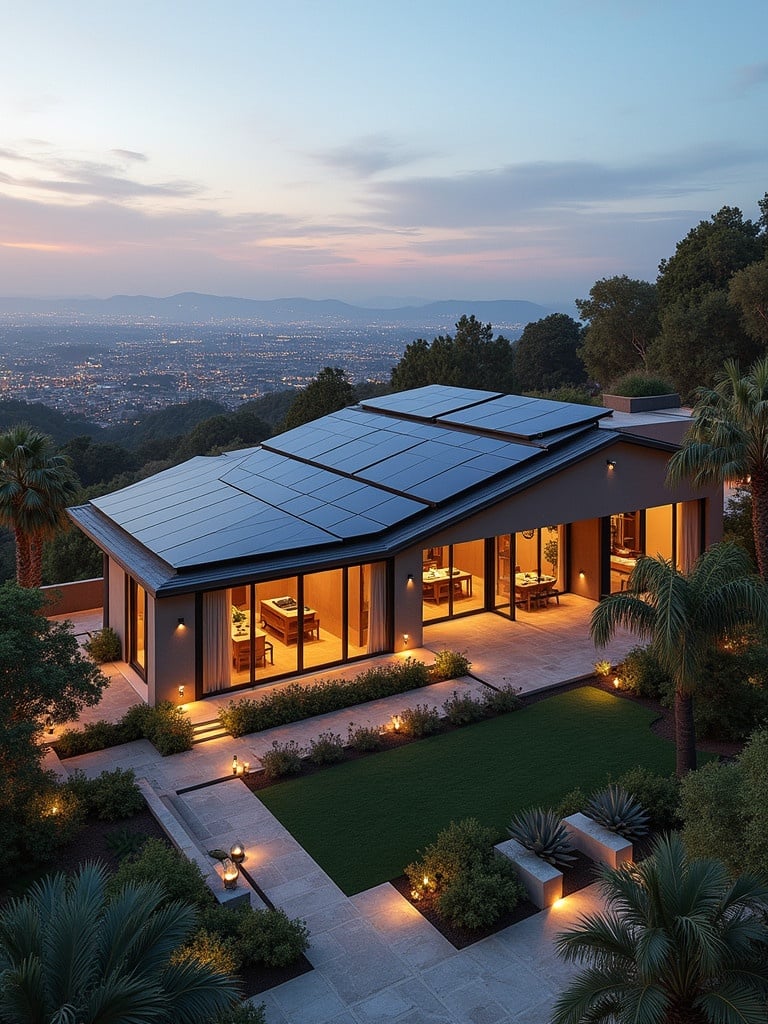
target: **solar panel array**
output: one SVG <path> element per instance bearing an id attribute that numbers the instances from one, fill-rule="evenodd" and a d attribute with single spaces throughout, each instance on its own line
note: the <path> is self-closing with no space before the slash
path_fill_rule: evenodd
<path id="1" fill-rule="evenodd" d="M 211 458 L 200 457 L 92 502 L 96 507 L 147 548 L 177 568 L 335 543 L 381 532 L 536 458 L 544 449 L 534 440 L 548 434 L 555 445 L 609 412 L 602 409 L 457 388 L 432 386 L 367 401 L 360 407 L 343 410 L 265 441 L 261 447 Z"/>

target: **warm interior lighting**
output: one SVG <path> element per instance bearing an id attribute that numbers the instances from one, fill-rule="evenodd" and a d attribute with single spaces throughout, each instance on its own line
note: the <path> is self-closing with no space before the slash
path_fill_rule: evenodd
<path id="1" fill-rule="evenodd" d="M 242 863 L 245 858 L 245 849 L 242 843 L 236 841 L 230 849 L 230 859 L 236 864 Z"/>

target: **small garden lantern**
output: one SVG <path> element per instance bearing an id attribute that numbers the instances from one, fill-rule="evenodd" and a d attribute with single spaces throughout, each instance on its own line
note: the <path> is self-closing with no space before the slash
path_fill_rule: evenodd
<path id="1" fill-rule="evenodd" d="M 238 759 L 237 755 L 234 755 L 232 761 L 232 774 L 237 776 L 238 770 Z"/>
<path id="2" fill-rule="evenodd" d="M 245 848 L 241 842 L 235 842 L 230 849 L 230 859 L 237 865 L 241 864 L 245 858 Z"/>
<path id="3" fill-rule="evenodd" d="M 392 726 L 395 733 L 399 732 L 402 724 L 401 715 L 397 714 L 392 716 Z"/>
<path id="4" fill-rule="evenodd" d="M 238 872 L 238 868 L 234 862 L 229 858 L 225 858 L 222 862 L 223 876 L 223 882 L 225 890 L 231 890 L 237 888 Z"/>

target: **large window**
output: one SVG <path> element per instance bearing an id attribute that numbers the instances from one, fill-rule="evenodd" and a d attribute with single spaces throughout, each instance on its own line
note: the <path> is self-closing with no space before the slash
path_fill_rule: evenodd
<path id="1" fill-rule="evenodd" d="M 422 580 L 423 618 L 425 622 L 452 617 L 483 609 L 485 605 L 485 539 L 424 549 L 422 559 Z"/>
<path id="2" fill-rule="evenodd" d="M 142 678 L 146 678 L 146 650 L 147 596 L 145 590 L 134 579 L 129 579 L 129 618 L 128 625 L 130 664 L 135 668 Z"/>
<path id="3" fill-rule="evenodd" d="M 389 638 L 386 563 L 382 562 L 289 577 L 203 594 L 203 690 L 206 694 L 220 691 L 229 687 L 251 685 L 303 671 L 344 662 L 390 648 Z"/>

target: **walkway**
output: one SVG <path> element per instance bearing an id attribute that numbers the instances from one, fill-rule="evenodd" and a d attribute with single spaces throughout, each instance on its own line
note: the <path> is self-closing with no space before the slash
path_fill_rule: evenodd
<path id="1" fill-rule="evenodd" d="M 490 614 L 428 627 L 425 648 L 408 653 L 429 662 L 433 652 L 445 646 L 466 650 L 473 663 L 473 675 L 240 739 L 227 737 L 198 745 L 191 751 L 163 759 L 146 740 L 68 760 L 65 767 L 93 775 L 118 764 L 151 781 L 159 790 L 172 794 L 219 779 L 227 781 L 182 793 L 174 802 L 203 849 L 228 848 L 238 839 L 248 850 L 246 867 L 276 906 L 306 920 L 312 938 L 308 956 L 315 969 L 254 999 L 266 1005 L 269 1024 L 543 1024 L 572 970 L 554 955 L 553 935 L 599 904 L 595 886 L 567 898 L 561 904 L 458 952 L 387 883 L 348 898 L 247 787 L 230 773 L 233 755 L 255 767 L 272 740 L 294 740 L 303 746 L 325 729 L 345 735 L 349 723 L 383 726 L 404 707 L 423 702 L 438 707 L 455 690 L 479 692 L 487 681 L 497 685 L 509 682 L 530 692 L 589 674 L 598 653 L 584 638 L 589 602 L 563 601 L 560 616 L 546 614 L 510 624 Z M 112 694 L 82 718 L 117 717 L 122 704 L 136 703 L 138 687 L 126 665 L 107 666 Z M 230 698 L 187 705 L 193 721 L 215 717 L 214 705 Z M 618 659 L 634 641 L 623 635 L 608 653 Z M 355 675 L 362 667 L 356 665 L 325 675 Z"/>

